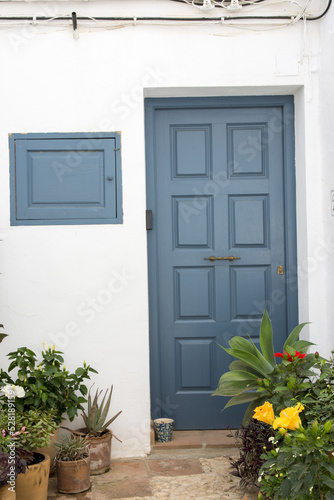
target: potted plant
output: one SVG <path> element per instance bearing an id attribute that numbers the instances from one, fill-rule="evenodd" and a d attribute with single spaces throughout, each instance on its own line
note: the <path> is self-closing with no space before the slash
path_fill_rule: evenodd
<path id="1" fill-rule="evenodd" d="M 21 386 L 24 391 L 24 397 L 15 400 L 16 411 L 26 412 L 31 408 L 37 408 L 47 412 L 51 411 L 55 420 L 57 427 L 50 441 L 52 445 L 42 451 L 50 455 L 52 461 L 56 452 L 52 443 L 57 441 L 59 427 L 65 413 L 71 422 L 82 408 L 82 404 L 87 401 L 86 397 L 88 390 L 84 382 L 90 378 L 89 373 L 96 371 L 84 362 L 83 367 L 79 367 L 72 373 L 66 369 L 62 352 L 55 350 L 55 346 L 49 348 L 44 341 L 40 360 L 38 360 L 36 354 L 26 347 L 21 347 L 7 355 L 11 362 L 8 368 L 8 372 L 0 370 L 0 386 L 4 384 L 8 386 Z M 11 377 L 8 373 L 17 368 L 17 378 Z M 6 410 L 6 400 L 2 405 Z"/>
<path id="2" fill-rule="evenodd" d="M 111 386 L 109 396 L 108 393 L 109 389 L 106 390 L 100 405 L 98 401 L 102 391 L 97 390 L 93 399 L 91 397 L 90 390 L 88 396 L 88 403 L 87 412 L 83 411 L 82 415 L 85 423 L 85 427 L 72 432 L 76 435 L 87 437 L 90 453 L 90 466 L 91 474 L 94 475 L 105 473 L 110 469 L 111 449 L 111 441 L 113 436 L 121 442 L 112 432 L 108 427 L 116 418 L 120 415 L 121 411 L 108 420 L 107 419 L 110 407 L 113 386 Z"/>
<path id="3" fill-rule="evenodd" d="M 41 448 L 48 445 L 52 434 L 58 426 L 54 419 L 51 411 L 44 411 L 40 409 L 31 408 L 25 412 L 15 411 L 15 423 L 12 422 L 11 414 L 6 411 L 1 412 L 0 419 L 0 427 L 18 433 L 20 429 L 25 428 L 25 431 L 17 434 L 15 444 L 19 447 L 32 453 L 32 459 L 25 473 L 17 476 L 15 483 L 15 489 L 18 500 L 47 500 L 48 481 L 50 466 L 50 457 L 46 454 L 42 454 L 36 451 Z"/>
<path id="4" fill-rule="evenodd" d="M 33 455 L 29 452 L 21 447 L 17 447 L 15 442 L 18 435 L 26 432 L 24 426 L 21 430 L 10 435 L 7 429 L 1 429 L 0 442 L 0 500 L 16 500 L 16 488 L 15 490 L 17 476 L 26 472 L 27 464 L 33 462 Z"/>
<path id="5" fill-rule="evenodd" d="M 89 372 L 98 372 L 84 362 L 83 367 L 79 367 L 72 374 L 66 369 L 62 352 L 55 350 L 55 346 L 49 348 L 44 341 L 40 360 L 37 360 L 36 354 L 26 347 L 21 347 L 7 355 L 11 362 L 7 371 L 0 370 L 0 386 L 5 384 L 21 386 L 25 392 L 24 398 L 16 401 L 16 409 L 23 412 L 32 407 L 36 407 L 47 411 L 51 410 L 59 426 L 65 413 L 71 422 L 78 415 L 78 411 L 83 409 L 82 404 L 87 402 L 86 396 L 88 391 L 84 381 L 90 379 Z M 16 378 L 10 376 L 9 372 L 18 369 Z"/>
<path id="6" fill-rule="evenodd" d="M 90 459 L 88 445 L 86 439 L 79 436 L 74 436 L 65 437 L 60 443 L 55 443 L 56 451 L 56 459 L 57 486 L 60 493 L 71 494 L 84 492 L 90 488 Z"/>

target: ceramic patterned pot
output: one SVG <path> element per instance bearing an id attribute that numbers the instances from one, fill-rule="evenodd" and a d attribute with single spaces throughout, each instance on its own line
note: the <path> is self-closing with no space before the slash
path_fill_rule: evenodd
<path id="1" fill-rule="evenodd" d="M 155 431 L 156 439 L 157 441 L 162 443 L 169 442 L 172 440 L 174 421 L 173 419 L 165 418 L 158 418 L 160 419 L 155 419 L 153 422 L 153 426 Z"/>

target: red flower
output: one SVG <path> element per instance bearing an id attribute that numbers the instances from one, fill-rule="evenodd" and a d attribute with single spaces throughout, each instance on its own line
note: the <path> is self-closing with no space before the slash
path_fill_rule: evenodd
<path id="1" fill-rule="evenodd" d="M 284 349 L 283 353 L 275 353 L 274 355 L 275 357 L 279 357 L 283 359 L 286 359 L 286 356 L 288 361 L 292 362 L 293 360 L 290 354 L 288 354 Z"/>
<path id="2" fill-rule="evenodd" d="M 275 357 L 279 357 L 283 359 L 287 359 L 290 363 L 291 362 L 295 359 L 299 358 L 301 359 L 305 358 L 306 354 L 303 354 L 297 351 L 296 351 L 294 356 L 292 359 L 291 355 L 284 350 L 283 353 L 275 353 L 274 355 Z"/>

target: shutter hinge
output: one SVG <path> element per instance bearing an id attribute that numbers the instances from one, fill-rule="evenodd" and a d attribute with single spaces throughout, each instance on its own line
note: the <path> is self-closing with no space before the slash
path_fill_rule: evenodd
<path id="1" fill-rule="evenodd" d="M 152 210 L 146 210 L 146 230 L 152 230 L 153 228 L 153 217 Z"/>

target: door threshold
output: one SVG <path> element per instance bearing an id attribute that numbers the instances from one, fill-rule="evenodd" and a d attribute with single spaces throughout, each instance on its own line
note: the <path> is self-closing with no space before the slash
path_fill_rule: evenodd
<path id="1" fill-rule="evenodd" d="M 166 450 L 189 449 L 208 449 L 232 447 L 236 447 L 236 440 L 234 436 L 235 432 L 234 430 L 188 430 L 184 431 L 174 431 L 173 436 L 171 441 L 166 443 L 158 443 L 157 441 L 151 442 L 152 450 Z"/>

